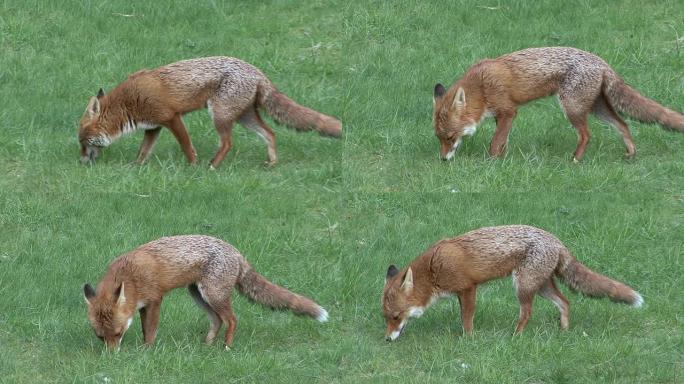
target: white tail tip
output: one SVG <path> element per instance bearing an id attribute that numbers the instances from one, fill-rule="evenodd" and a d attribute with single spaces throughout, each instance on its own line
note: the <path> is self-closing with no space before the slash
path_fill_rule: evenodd
<path id="1" fill-rule="evenodd" d="M 321 308 L 321 311 L 316 320 L 322 323 L 327 322 L 329 318 L 328 312 L 325 309 Z"/>
<path id="2" fill-rule="evenodd" d="M 642 307 L 642 306 L 644 302 L 643 298 L 640 294 L 635 292 L 636 296 L 636 297 L 631 307 L 638 308 Z"/>

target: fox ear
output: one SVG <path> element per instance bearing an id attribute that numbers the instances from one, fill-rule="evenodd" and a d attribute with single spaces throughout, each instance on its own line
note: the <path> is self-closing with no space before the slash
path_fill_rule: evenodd
<path id="1" fill-rule="evenodd" d="M 401 288 L 405 291 L 409 291 L 413 289 L 413 280 L 412 269 L 409 267 L 404 278 L 404 280 L 401 286 Z"/>
<path id="2" fill-rule="evenodd" d="M 95 297 L 96 293 L 92 286 L 88 283 L 86 283 L 83 288 L 84 294 L 84 298 L 87 304 L 91 306 L 91 302 L 90 300 Z"/>
<path id="3" fill-rule="evenodd" d="M 435 85 L 434 92 L 434 97 L 433 101 L 437 101 L 437 100 L 442 98 L 446 92 L 446 90 L 444 86 L 440 83 L 439 83 Z"/>
<path id="4" fill-rule="evenodd" d="M 461 87 L 459 87 L 453 101 L 452 108 L 460 108 L 465 107 L 466 104 L 465 93 L 464 89 Z"/>
<path id="5" fill-rule="evenodd" d="M 118 289 L 117 289 L 114 294 L 116 298 L 117 296 L 117 304 L 120 305 L 124 305 L 126 302 L 126 300 L 124 288 L 124 283 L 122 282 Z"/>
<path id="6" fill-rule="evenodd" d="M 399 273 L 399 269 L 394 265 L 390 265 L 387 271 L 386 277 L 386 281 L 392 278 L 398 274 Z"/>
<path id="7" fill-rule="evenodd" d="M 91 118 L 96 116 L 100 113 L 101 107 L 99 100 L 97 97 L 92 97 L 90 100 L 88 105 L 86 109 L 86 114 Z"/>
<path id="8" fill-rule="evenodd" d="M 104 90 L 101 88 L 100 88 L 97 94 L 97 98 L 99 99 L 103 97 L 105 94 Z"/>

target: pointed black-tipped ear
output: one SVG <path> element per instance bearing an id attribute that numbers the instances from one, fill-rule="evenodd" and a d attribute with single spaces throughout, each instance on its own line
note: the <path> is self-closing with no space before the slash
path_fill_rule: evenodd
<path id="1" fill-rule="evenodd" d="M 440 83 L 439 83 L 435 85 L 434 92 L 434 99 L 436 100 L 442 97 L 446 92 L 446 90 L 444 86 Z"/>
<path id="2" fill-rule="evenodd" d="M 398 268 L 394 265 L 390 265 L 387 271 L 386 280 L 388 280 L 395 276 L 400 272 Z"/>
<path id="3" fill-rule="evenodd" d="M 86 283 L 83 288 L 84 296 L 85 299 L 87 304 L 89 305 L 91 304 L 90 300 L 95 297 L 96 294 L 94 288 L 88 283 Z"/>
<path id="4" fill-rule="evenodd" d="M 97 97 L 98 99 L 103 97 L 105 94 L 104 90 L 101 88 L 100 88 L 97 94 Z"/>

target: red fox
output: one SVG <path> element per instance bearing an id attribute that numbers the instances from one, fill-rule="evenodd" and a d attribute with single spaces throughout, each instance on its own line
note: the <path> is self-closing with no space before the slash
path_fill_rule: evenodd
<path id="1" fill-rule="evenodd" d="M 661 105 L 641 95 L 631 87 L 600 57 L 578 49 L 565 47 L 548 47 L 527 49 L 475 64 L 448 90 L 441 84 L 436 85 L 434 91 L 434 122 L 436 135 L 441 143 L 441 159 L 450 160 L 460 145 L 464 135 L 473 135 L 479 123 L 486 117 L 495 116 L 497 127 L 490 146 L 490 156 L 499 157 L 505 153 L 509 135 L 518 107 L 533 100 L 556 94 L 567 117 L 578 132 L 580 138 L 572 161 L 580 161 L 591 137 L 587 120 L 589 112 L 616 128 L 621 134 L 627 150 L 626 156 L 630 158 L 635 155 L 636 149 L 628 126 L 617 112 L 621 112 L 647 123 L 654 123 L 684 133 L 684 116 Z"/>
<path id="2" fill-rule="evenodd" d="M 639 307 L 644 303 L 641 295 L 626 285 L 595 272 L 578 262 L 560 240 L 548 232 L 531 226 L 512 225 L 510 226 L 486 227 L 471 231 L 457 237 L 440 241 L 432 246 L 402 271 L 392 264 L 387 272 L 382 302 L 383 312 L 387 325 L 386 340 L 392 341 L 398 338 L 411 317 L 418 317 L 439 298 L 456 295 L 460 301 L 462 324 L 465 333 L 472 334 L 477 286 L 487 281 L 511 275 L 520 305 L 520 311 L 516 334 L 522 332 L 531 316 L 533 300 L 536 294 L 552 301 L 560 310 L 560 325 L 562 329 L 569 329 L 569 302 L 556 286 L 554 276 L 558 277 L 572 289 L 590 296 L 600 297 L 607 296 L 612 300 Z"/>
<path id="3" fill-rule="evenodd" d="M 197 235 L 161 237 L 115 259 L 96 290 L 89 284 L 84 284 L 84 294 L 88 309 L 88 317 L 97 336 L 105 342 L 108 348 L 118 349 L 125 333 L 131 324 L 137 309 L 140 313 L 145 344 L 149 345 L 155 341 L 163 296 L 172 289 L 187 286 L 190 294 L 199 306 L 207 312 L 210 320 L 210 328 L 205 340 L 208 344 L 214 340 L 222 325 L 226 325 L 225 343 L 226 349 L 232 345 L 237 319 L 231 307 L 231 295 L 234 288 L 251 299 L 275 309 L 288 308 L 296 313 L 309 316 L 321 322 L 328 321 L 328 312 L 315 302 L 270 282 L 256 271 L 233 246 L 217 238 Z"/>
<path id="4" fill-rule="evenodd" d="M 135 73 L 108 94 L 101 89 L 96 97 L 92 97 L 80 122 L 79 137 L 81 148 L 81 162 L 89 163 L 98 157 L 102 149 L 123 135 L 138 130 L 145 130 L 144 138 L 137 157 L 139 163 L 145 162 L 159 136 L 162 126 L 169 128 L 176 138 L 190 163 L 196 163 L 196 153 L 182 119 L 183 114 L 202 108 L 208 109 L 220 138 L 220 147 L 210 164 L 212 168 L 217 168 L 232 147 L 232 126 L 237 122 L 254 131 L 267 142 L 269 162 L 272 166 L 277 162 L 275 133 L 260 117 L 259 108 L 265 109 L 275 120 L 300 130 L 315 130 L 324 135 L 340 137 L 342 133 L 342 123 L 336 119 L 300 105 L 278 91 L 271 81 L 257 68 L 239 59 L 228 57 L 209 57 L 181 61 L 152 70 L 142 70 Z"/>

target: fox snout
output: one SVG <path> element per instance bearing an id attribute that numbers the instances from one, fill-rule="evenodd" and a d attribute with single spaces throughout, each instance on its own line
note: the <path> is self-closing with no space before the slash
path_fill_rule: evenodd
<path id="1" fill-rule="evenodd" d="M 107 350 L 115 352 L 119 351 L 122 338 L 120 337 L 104 337 L 106 338 L 102 338 L 105 344 Z"/>
<path id="2" fill-rule="evenodd" d="M 459 148 L 462 142 L 462 140 L 460 137 L 454 141 L 444 140 L 440 140 L 441 147 L 440 152 L 440 158 L 445 161 L 451 160 Z"/>
<path id="3" fill-rule="evenodd" d="M 93 162 L 100 156 L 101 148 L 96 146 L 85 144 L 81 144 L 81 153 L 80 162 L 83 164 L 88 164 Z"/>
<path id="4" fill-rule="evenodd" d="M 404 329 L 407 322 L 403 321 L 400 324 L 396 325 L 388 324 L 388 327 L 385 336 L 385 340 L 389 342 L 396 340 L 403 332 Z"/>

